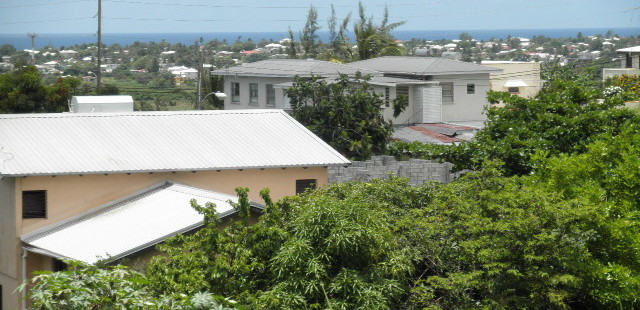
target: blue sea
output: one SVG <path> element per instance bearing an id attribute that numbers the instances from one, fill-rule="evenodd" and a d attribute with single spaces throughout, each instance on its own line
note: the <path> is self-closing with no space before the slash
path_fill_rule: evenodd
<path id="1" fill-rule="evenodd" d="M 585 36 L 600 34 L 604 35 L 610 30 L 615 34 L 626 37 L 640 35 L 640 28 L 603 28 L 581 29 L 510 29 L 488 30 L 402 30 L 394 32 L 395 37 L 400 40 L 410 40 L 414 38 L 430 40 L 449 39 L 447 40 L 457 39 L 461 33 L 466 32 L 472 35 L 477 40 L 503 39 L 509 36 L 530 38 L 541 35 L 552 38 L 575 37 L 580 31 Z M 277 41 L 288 36 L 288 32 L 220 32 L 216 33 L 103 33 L 103 43 L 109 45 L 113 44 L 128 45 L 136 42 L 159 42 L 163 40 L 172 44 L 181 43 L 190 45 L 202 38 L 206 41 L 217 39 L 223 41 L 234 42 L 239 39 L 243 41 L 251 38 L 255 43 L 263 39 Z M 58 48 L 87 43 L 96 43 L 98 37 L 94 34 L 38 34 L 35 43 L 36 49 L 40 49 L 46 46 L 52 46 Z M 10 44 L 19 49 L 31 49 L 31 40 L 26 34 L 0 34 L 0 44 Z M 319 36 L 323 41 L 327 42 L 330 34 L 326 31 L 320 31 Z"/>

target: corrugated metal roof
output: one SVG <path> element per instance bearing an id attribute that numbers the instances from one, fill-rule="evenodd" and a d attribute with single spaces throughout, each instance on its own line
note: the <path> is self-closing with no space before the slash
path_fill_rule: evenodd
<path id="1" fill-rule="evenodd" d="M 351 163 L 327 144 L 282 110 L 234 110 L 227 111 L 136 112 L 99 114 L 79 113 L 47 114 L 12 114 L 0 115 L 0 175 L 11 176 L 77 174 L 117 173 L 161 171 L 187 171 L 206 170 L 322 166 L 343 165 Z"/>
<path id="2" fill-rule="evenodd" d="M 190 200 L 195 198 L 202 207 L 207 202 L 215 203 L 217 211 L 222 218 L 236 212 L 228 201 L 237 202 L 237 197 L 168 182 L 154 188 L 136 194 L 132 196 L 97 208 L 73 218 L 57 223 L 21 237 L 22 241 L 38 252 L 53 256 L 70 258 L 92 264 L 102 260 L 113 261 L 163 241 L 170 237 L 193 229 L 202 225 L 204 217 L 191 207 Z"/>
<path id="3" fill-rule="evenodd" d="M 212 71 L 212 75 L 251 76 L 288 77 L 300 76 L 307 77 L 313 75 L 327 77 L 338 76 L 339 74 L 354 75 L 358 72 L 371 75 L 383 75 L 379 72 L 355 67 L 350 64 L 342 64 L 326 61 L 307 59 L 269 59 L 245 64 L 241 66 L 230 67 L 225 69 Z"/>
<path id="4" fill-rule="evenodd" d="M 354 62 L 349 64 L 352 66 L 370 70 L 380 71 L 386 73 L 425 75 L 467 74 L 499 72 L 503 70 L 501 69 L 465 62 L 443 58 L 431 57 L 388 56 Z"/>

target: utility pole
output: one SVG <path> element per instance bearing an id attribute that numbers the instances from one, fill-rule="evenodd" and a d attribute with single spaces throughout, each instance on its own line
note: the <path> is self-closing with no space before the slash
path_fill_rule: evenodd
<path id="1" fill-rule="evenodd" d="M 101 66 L 102 60 L 101 62 L 102 55 L 101 50 L 102 52 L 101 22 L 102 10 L 101 1 L 103 0 L 98 0 L 98 14 L 97 12 L 98 20 L 98 28 L 97 35 L 98 39 L 97 56 L 97 67 L 96 82 L 97 80 L 96 88 L 96 92 L 99 92 L 101 87 Z"/>
<path id="2" fill-rule="evenodd" d="M 204 46 L 200 45 L 199 48 L 199 54 L 198 75 L 197 96 L 196 110 L 201 110 L 202 100 L 201 96 L 202 92 L 202 82 L 204 70 L 203 69 L 203 61 L 204 63 L 203 54 L 203 50 Z"/>
<path id="3" fill-rule="evenodd" d="M 35 33 L 28 33 L 28 35 L 31 39 L 31 47 L 32 45 L 31 54 L 31 65 L 35 65 L 35 39 L 37 36 L 37 34 Z"/>

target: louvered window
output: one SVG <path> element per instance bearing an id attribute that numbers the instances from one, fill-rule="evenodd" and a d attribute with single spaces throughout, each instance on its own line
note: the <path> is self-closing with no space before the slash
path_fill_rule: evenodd
<path id="1" fill-rule="evenodd" d="M 299 180 L 296 180 L 296 194 L 300 194 L 305 192 L 308 189 L 316 189 L 316 185 L 317 181 L 316 179 L 303 179 Z"/>
<path id="2" fill-rule="evenodd" d="M 47 199 L 45 190 L 36 190 L 32 191 L 22 191 L 22 214 L 24 219 L 31 218 L 46 218 L 46 211 Z"/>

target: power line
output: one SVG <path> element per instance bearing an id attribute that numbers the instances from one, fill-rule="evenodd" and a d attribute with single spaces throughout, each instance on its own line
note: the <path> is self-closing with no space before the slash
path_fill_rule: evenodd
<path id="1" fill-rule="evenodd" d="M 50 2 L 44 3 L 32 3 L 28 4 L 10 5 L 0 6 L 0 9 L 23 8 L 21 7 L 34 7 L 52 5 L 58 5 L 66 3 L 73 3 L 84 2 L 93 1 L 91 0 L 69 0 L 67 1 Z"/>

